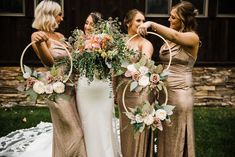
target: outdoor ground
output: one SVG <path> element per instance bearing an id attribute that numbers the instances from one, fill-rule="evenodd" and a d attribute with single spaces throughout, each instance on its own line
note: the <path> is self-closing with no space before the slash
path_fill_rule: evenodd
<path id="1" fill-rule="evenodd" d="M 195 125 L 195 129 L 196 151 L 197 157 L 233 157 L 235 153 L 235 108 L 229 107 L 195 107 L 194 116 Z M 14 107 L 12 108 L 0 108 L 0 137 L 7 135 L 10 132 L 18 129 L 27 128 L 34 126 L 41 121 L 50 122 L 50 114 L 48 108 L 44 107 Z"/>

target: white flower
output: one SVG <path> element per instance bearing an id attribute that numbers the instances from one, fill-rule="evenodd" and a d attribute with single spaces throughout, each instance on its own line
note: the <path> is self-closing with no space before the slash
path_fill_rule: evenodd
<path id="1" fill-rule="evenodd" d="M 141 117 L 138 113 L 135 117 L 136 122 L 138 123 L 142 123 L 143 121 L 142 115 Z"/>
<path id="2" fill-rule="evenodd" d="M 53 88 L 52 84 L 49 84 L 45 86 L 45 90 L 46 94 L 52 94 L 53 92 Z"/>
<path id="3" fill-rule="evenodd" d="M 126 112 L 126 116 L 131 120 L 135 120 L 135 116 L 130 112 Z"/>
<path id="4" fill-rule="evenodd" d="M 64 92 L 65 90 L 65 85 L 61 82 L 55 82 L 53 85 L 53 90 L 57 93 L 59 94 Z"/>
<path id="5" fill-rule="evenodd" d="M 149 69 L 145 66 L 141 66 L 139 69 L 140 73 L 143 75 L 147 74 L 149 71 Z"/>
<path id="6" fill-rule="evenodd" d="M 160 119 L 161 120 L 162 120 L 166 119 L 167 113 L 166 111 L 162 109 L 158 109 L 155 113 L 156 117 Z"/>
<path id="7" fill-rule="evenodd" d="M 43 82 L 39 81 L 38 81 L 34 83 L 33 88 L 34 91 L 39 94 L 43 94 L 45 91 L 45 87 Z"/>
<path id="8" fill-rule="evenodd" d="M 137 70 L 134 65 L 135 64 L 131 64 L 127 66 L 128 71 L 133 72 L 131 73 L 136 72 L 137 72 Z"/>
<path id="9" fill-rule="evenodd" d="M 152 115 L 149 115 L 144 118 L 144 123 L 147 125 L 151 125 L 154 121 L 154 119 Z"/>
<path id="10" fill-rule="evenodd" d="M 149 82 L 149 77 L 145 76 L 141 76 L 139 80 L 139 85 L 144 86 L 142 87 L 147 87 L 145 86 L 149 85 L 150 81 Z"/>

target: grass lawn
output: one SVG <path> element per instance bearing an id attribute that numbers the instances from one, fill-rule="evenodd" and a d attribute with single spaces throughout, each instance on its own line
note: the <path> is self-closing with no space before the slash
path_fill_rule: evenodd
<path id="1" fill-rule="evenodd" d="M 227 107 L 195 107 L 194 115 L 195 129 L 196 151 L 197 157 L 233 157 L 235 153 L 235 108 Z M 15 107 L 11 108 L 0 108 L 0 137 L 6 135 L 10 132 L 15 130 L 24 128 L 28 128 L 32 126 L 36 126 L 40 121 L 49 122 L 51 121 L 49 112 L 48 108 L 44 107 L 37 108 L 35 107 Z"/>
<path id="2" fill-rule="evenodd" d="M 46 107 L 15 107 L 11 108 L 0 108 L 0 137 L 5 135 L 9 133 L 18 129 L 28 128 L 36 125 L 41 122 L 39 121 L 50 122 L 51 120 L 49 109 Z"/>
<path id="3" fill-rule="evenodd" d="M 195 107 L 194 119 L 195 127 L 195 131 L 196 149 L 197 157 L 234 157 L 235 155 L 235 108 L 227 107 Z"/>

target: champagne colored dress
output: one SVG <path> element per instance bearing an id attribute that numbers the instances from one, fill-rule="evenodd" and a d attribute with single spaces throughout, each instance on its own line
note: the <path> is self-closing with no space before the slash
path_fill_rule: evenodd
<path id="1" fill-rule="evenodd" d="M 81 124 L 78 112 L 76 106 L 75 91 L 74 87 L 67 86 L 66 89 L 65 94 L 69 96 L 69 98 L 64 97 L 60 97 L 55 101 L 58 103 L 50 103 L 48 104 L 50 111 L 52 120 L 53 128 L 53 147 L 52 154 L 53 152 L 53 157 L 87 157 L 86 152 L 83 132 L 82 131 Z M 62 46 L 57 43 L 52 41 L 51 44 L 50 50 L 52 55 L 55 60 L 55 62 L 58 61 L 62 58 L 67 56 L 67 53 Z M 59 67 L 64 70 L 64 69 L 63 65 Z"/>
<path id="2" fill-rule="evenodd" d="M 169 69 L 170 74 L 165 82 L 167 87 L 169 97 L 168 104 L 176 106 L 171 117 L 172 124 L 170 127 L 163 125 L 163 131 L 158 131 L 158 157 L 195 157 L 194 138 L 193 112 L 193 108 L 194 100 L 192 82 L 192 71 L 195 61 L 191 54 L 186 51 L 182 46 L 178 45 L 171 45 L 172 55 L 172 63 Z M 163 62 L 163 63 L 167 65 L 169 61 L 169 52 L 165 45 L 163 45 L 160 51 L 160 58 Z"/>
<path id="3" fill-rule="evenodd" d="M 117 80 L 117 84 L 120 84 L 119 85 L 116 90 L 116 97 L 120 110 L 120 133 L 121 145 L 121 149 L 123 156 L 124 157 L 151 157 L 153 156 L 154 148 L 153 132 L 151 130 L 143 131 L 141 134 L 139 133 L 134 134 L 134 131 L 132 126 L 130 123 L 130 119 L 128 119 L 124 112 L 125 112 L 122 101 L 122 97 L 123 91 L 125 87 L 130 79 L 131 78 L 124 78 L 124 76 L 122 77 L 118 77 Z M 127 88 L 125 95 L 125 103 L 127 108 L 132 107 L 130 108 L 135 108 L 136 106 L 141 105 L 147 100 L 151 103 L 154 102 L 154 96 L 152 92 L 149 92 L 148 88 L 143 89 L 140 93 L 130 91 L 130 84 Z M 137 62 L 140 58 L 140 54 L 139 57 L 134 56 L 133 62 Z"/>

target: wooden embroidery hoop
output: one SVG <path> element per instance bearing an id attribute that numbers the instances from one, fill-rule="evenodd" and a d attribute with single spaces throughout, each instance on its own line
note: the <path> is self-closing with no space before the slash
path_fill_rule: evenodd
<path id="1" fill-rule="evenodd" d="M 167 39 L 165 39 L 160 35 L 156 33 L 152 32 L 147 32 L 147 34 L 151 34 L 159 37 L 165 42 L 168 48 L 170 57 L 169 56 L 169 61 L 166 69 L 164 70 L 166 71 L 168 70 L 171 64 L 172 60 L 172 54 L 170 46 L 166 40 Z M 129 114 L 129 112 L 126 106 L 125 101 L 125 96 L 126 90 L 129 85 L 132 82 L 130 81 L 129 80 L 125 87 L 123 91 L 122 98 L 122 103 L 125 110 L 127 114 L 128 112 Z M 166 88 L 163 84 L 163 89 L 165 93 L 166 97 L 165 95 L 165 102 L 161 105 L 166 105 L 168 101 L 168 93 Z M 137 36 L 138 36 L 140 35 L 136 34 L 134 35 L 127 40 L 126 44 L 128 44 L 129 40 L 130 41 Z"/>
<path id="2" fill-rule="evenodd" d="M 70 60 L 70 69 L 68 75 L 64 78 L 63 83 L 66 83 L 69 79 L 70 75 L 71 77 L 73 66 L 73 62 L 72 57 L 69 51 L 62 43 L 58 41 L 53 39 L 48 39 L 50 40 L 57 43 L 58 44 L 64 48 L 67 53 Z M 36 42 L 34 41 L 32 42 L 26 46 L 21 55 L 20 60 L 20 67 L 23 74 L 27 73 L 26 72 L 24 68 L 24 66 L 23 62 L 24 56 L 28 48 L 34 44 Z"/>

